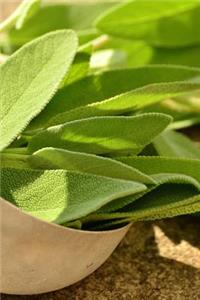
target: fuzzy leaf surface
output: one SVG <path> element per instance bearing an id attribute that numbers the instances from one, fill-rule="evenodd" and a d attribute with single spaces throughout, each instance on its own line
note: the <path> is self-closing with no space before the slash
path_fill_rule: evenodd
<path id="1" fill-rule="evenodd" d="M 95 211 L 108 202 L 119 197 L 140 192 L 146 188 L 144 185 L 130 181 L 120 180 L 89 174 L 59 170 L 48 170 L 44 171 L 30 170 L 22 170 L 10 168 L 6 169 L 1 169 L 1 177 L 2 181 L 1 186 L 1 196 L 8 201 L 14 204 L 23 210 L 37 217 L 47 221 L 60 224 L 66 222 L 72 221 L 85 216 L 90 213 Z"/>
<path id="2" fill-rule="evenodd" d="M 146 89 L 147 96 L 155 89 L 154 93 L 159 93 L 159 85 L 158 89 L 144 86 L 161 83 L 172 83 L 177 84 L 177 92 L 178 90 L 178 82 L 187 81 L 183 86 L 183 90 L 187 91 L 186 87 L 188 83 L 194 84 L 193 88 L 196 89 L 195 84 L 200 84 L 200 69 L 194 68 L 171 66 L 147 66 L 147 67 L 124 69 L 101 72 L 101 73 L 88 76 L 78 81 L 59 90 L 45 109 L 41 113 L 38 117 L 33 120 L 27 130 L 30 131 L 46 127 L 49 120 L 58 115 L 80 107 L 92 104 L 99 102 L 100 107 L 98 111 L 102 108 L 100 102 L 108 99 L 128 92 L 132 93 L 134 89 L 140 88 L 144 87 L 144 92 L 140 91 L 144 94 Z M 167 90 L 163 86 L 163 92 L 167 93 Z M 135 102 L 129 102 L 133 107 Z M 167 87 L 169 88 L 168 92 L 170 93 L 170 85 Z M 107 108 L 108 109 L 112 110 L 112 106 Z M 126 108 L 126 102 L 124 101 L 124 105 Z M 110 99 L 111 103 L 115 100 Z M 94 109 L 89 107 L 87 110 Z M 109 105 L 110 101 L 108 104 L 101 104 L 104 105 Z"/>
<path id="3" fill-rule="evenodd" d="M 133 155 L 138 153 L 169 125 L 172 119 L 168 116 L 163 114 L 153 114 L 145 114 L 134 117 L 103 117 L 84 119 L 50 127 L 33 136 L 28 146 L 29 153 L 32 153 L 42 148 L 49 147 L 53 147 L 65 149 L 73 151 L 95 154 L 126 153 L 132 153 Z M 141 125 L 143 129 L 141 132 Z"/>
<path id="4" fill-rule="evenodd" d="M 136 210 L 131 213 L 123 213 L 101 214 L 97 214 L 91 215 L 83 219 L 82 222 L 87 224 L 88 222 L 90 225 L 90 229 L 97 230 L 107 229 L 115 225 L 126 224 L 130 222 L 142 221 L 153 220 L 176 217 L 177 216 L 198 213 L 200 210 L 200 195 L 189 196 L 188 198 L 183 198 L 183 194 L 181 194 L 178 186 L 170 187 L 169 194 L 166 193 L 170 186 L 165 186 L 160 189 L 155 196 L 160 197 L 162 202 L 167 202 L 170 196 L 172 202 L 168 205 L 160 207 L 158 206 L 153 207 L 153 204 L 151 209 Z M 148 198 L 150 202 L 152 198 Z M 96 222 L 94 226 L 92 222 Z M 97 221 L 100 223 L 96 223 Z"/>
<path id="5" fill-rule="evenodd" d="M 34 153 L 29 159 L 31 166 L 37 169 L 62 169 L 87 173 L 91 173 L 97 175 L 120 179 L 137 181 L 146 184 L 152 184 L 155 182 L 151 177 L 144 174 L 136 169 L 116 161 L 112 159 L 98 156 L 90 154 L 65 150 L 56 148 L 44 148 Z"/>
<path id="6" fill-rule="evenodd" d="M 190 191 L 190 186 L 192 186 L 192 190 L 194 190 L 196 195 L 200 189 L 200 183 L 195 179 L 193 177 L 181 174 L 159 173 L 161 174 L 158 174 L 152 175 L 152 177 L 156 183 L 148 188 L 147 190 L 139 194 L 118 199 L 108 204 L 104 207 L 99 210 L 102 212 L 110 212 L 120 210 L 125 211 L 127 212 L 132 211 L 132 207 L 143 205 L 143 200 L 148 194 L 156 192 L 156 190 L 160 189 L 161 186 L 163 186 L 167 185 L 169 188 L 170 184 L 173 185 L 183 185 L 183 189 L 186 184 L 186 188 L 188 186 Z M 156 198 L 156 200 L 154 200 L 159 202 L 160 200 Z M 151 206 L 152 205 L 147 203 L 147 204 Z"/>
<path id="7" fill-rule="evenodd" d="M 56 125 L 75 120 L 92 117 L 98 116 L 119 115 L 126 113 L 134 114 L 136 111 L 144 108 L 154 104 L 155 105 L 165 99 L 182 95 L 189 92 L 193 92 L 200 89 L 200 83 L 180 82 L 172 83 L 160 83 L 148 85 L 120 95 L 100 102 L 94 103 L 71 110 L 64 113 L 57 114 L 57 115 L 49 120 L 46 125 L 47 127 Z"/>
<path id="8" fill-rule="evenodd" d="M 1 110 L 1 135 L 0 150 L 1 150 L 8 146 L 24 129 L 28 124 L 46 105 L 55 93 L 61 81 L 69 69 L 75 54 L 77 47 L 77 38 L 74 32 L 64 30 L 50 33 L 26 45 L 12 55 L 5 63 L 0 66 L 0 76 L 1 88 L 0 92 Z"/>
<path id="9" fill-rule="evenodd" d="M 177 173 L 177 169 L 180 174 L 184 174 L 190 176 L 194 178 L 200 182 L 200 160 L 186 158 L 182 158 L 176 157 L 177 158 L 169 157 L 162 157 L 154 156 L 156 157 L 151 156 L 147 157 L 148 156 L 133 156 L 131 157 L 126 157 L 114 158 L 116 159 L 123 163 L 135 168 L 149 175 L 160 173 Z"/>

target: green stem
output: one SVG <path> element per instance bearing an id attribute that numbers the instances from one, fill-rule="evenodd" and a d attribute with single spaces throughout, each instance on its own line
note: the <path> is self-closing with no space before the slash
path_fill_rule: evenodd
<path id="1" fill-rule="evenodd" d="M 3 151 L 3 153 L 6 153 L 16 155 L 14 154 L 23 155 L 28 154 L 27 148 L 22 148 L 22 147 L 20 148 L 8 148 Z"/>
<path id="2" fill-rule="evenodd" d="M 3 152 L 5 153 L 0 153 L 0 164 L 1 168 L 16 168 L 25 169 L 30 168 L 28 161 L 29 155 L 24 154 L 12 153 L 7 153 Z"/>

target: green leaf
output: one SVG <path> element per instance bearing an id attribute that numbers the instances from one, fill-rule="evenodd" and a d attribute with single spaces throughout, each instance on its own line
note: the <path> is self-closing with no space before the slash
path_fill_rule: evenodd
<path id="1" fill-rule="evenodd" d="M 82 45 L 89 43 L 93 43 L 95 40 L 101 36 L 101 34 L 97 29 L 93 28 L 89 29 L 87 29 L 79 31 L 78 32 L 79 44 Z"/>
<path id="2" fill-rule="evenodd" d="M 158 112 L 167 114 L 172 116 L 173 118 L 173 124 L 170 125 L 171 129 L 178 129 L 186 127 L 189 127 L 200 122 L 200 99 L 196 93 L 192 96 L 190 94 L 188 95 L 182 96 L 175 99 L 170 99 L 170 98 L 165 100 L 160 103 L 157 103 L 149 106 L 142 109 L 142 113 L 153 112 Z"/>
<path id="3" fill-rule="evenodd" d="M 198 117 L 188 116 L 188 117 L 182 120 L 177 121 L 172 124 L 171 127 L 171 128 L 176 130 L 194 126 L 195 125 L 200 124 L 200 117 Z"/>
<path id="4" fill-rule="evenodd" d="M 58 114 L 63 113 L 76 108 L 97 102 L 99 102 L 130 91 L 150 84 L 183 81 L 189 81 L 192 83 L 199 83 L 200 73 L 200 69 L 194 68 L 171 66 L 148 66 L 146 67 L 109 71 L 89 76 L 74 83 L 58 91 L 54 97 L 42 113 L 32 121 L 27 131 L 34 130 L 45 127 L 49 120 Z"/>
<path id="5" fill-rule="evenodd" d="M 194 202 L 194 197 L 199 197 L 200 193 L 200 184 L 195 180 L 191 177 L 179 174 L 158 174 L 153 178 L 157 178 L 158 184 L 150 189 L 132 197 L 132 203 L 131 200 L 131 195 L 125 198 L 121 198 L 108 204 L 96 213 L 90 216 L 86 217 L 85 221 L 90 222 L 107 220 L 116 219 L 129 219 L 129 221 L 135 221 L 142 220 L 150 218 L 156 219 L 161 213 L 165 213 L 165 217 L 169 217 L 171 215 L 167 215 L 167 212 L 175 209 L 174 216 L 181 214 L 181 207 L 188 205 L 188 206 Z M 120 212 L 113 212 L 117 209 L 117 202 L 124 204 Z M 125 201 L 124 203 L 122 202 L 127 199 L 129 199 L 129 203 Z M 106 212 L 106 207 L 111 209 Z M 187 212 L 190 213 L 190 208 Z"/>
<path id="6" fill-rule="evenodd" d="M 199 60 L 200 54 L 200 46 L 196 44 L 196 46 L 177 48 L 172 49 L 158 48 L 153 48 L 152 51 L 152 55 L 150 60 L 149 61 L 150 64 L 167 64 L 182 65 L 189 66 L 200 67 L 200 58 Z"/>
<path id="7" fill-rule="evenodd" d="M 85 46 L 80 47 L 75 57 L 69 73 L 68 75 L 67 73 L 62 83 L 61 88 L 65 87 L 65 86 L 70 84 L 74 82 L 79 80 L 89 74 L 89 67 L 92 49 L 93 48 L 89 45 L 90 46 L 85 45 Z"/>
<path id="8" fill-rule="evenodd" d="M 192 189 L 196 191 L 194 192 L 197 193 L 198 189 L 200 192 L 200 184 L 197 180 L 190 176 L 180 174 L 160 173 L 162 174 L 158 174 L 152 175 L 153 180 L 157 183 L 156 184 L 151 186 L 146 190 L 136 195 L 133 195 L 129 196 L 119 199 L 113 201 L 100 209 L 100 212 L 103 213 L 114 212 L 118 210 L 121 210 L 126 212 L 133 211 L 132 206 L 136 207 L 141 205 L 142 206 L 144 201 L 142 200 L 147 196 L 145 195 L 150 194 L 159 189 L 160 191 L 160 187 L 164 185 L 170 186 L 170 184 L 175 185 L 173 184 L 180 185 L 192 185 Z M 155 199 L 158 203 L 161 200 L 158 198 Z M 135 204 L 134 204 L 136 200 L 139 201 Z"/>
<path id="9" fill-rule="evenodd" d="M 39 8 L 41 4 L 41 0 L 24 0 L 10 16 L 4 21 L 0 24 L 0 32 L 11 29 L 13 26 L 18 30 L 22 28 L 24 24 L 30 17 L 34 15 Z"/>
<path id="10" fill-rule="evenodd" d="M 159 64 L 165 64 L 181 65 L 197 67 L 200 67 L 200 46 L 196 45 L 188 47 L 168 48 L 153 47 L 144 41 L 137 40 L 133 41 L 109 36 L 108 40 L 100 49 L 106 50 L 107 49 L 111 49 L 118 52 L 123 53 L 124 61 L 124 66 L 131 67 L 137 67 L 146 65 Z"/>
<path id="11" fill-rule="evenodd" d="M 52 31 L 63 29 L 73 29 L 77 31 L 80 35 L 82 40 L 82 35 L 86 33 L 88 34 L 87 30 L 92 28 L 92 24 L 96 17 L 101 13 L 113 5 L 113 3 L 85 4 L 63 4 L 43 4 L 36 14 L 31 17 L 24 25 L 20 30 L 13 29 L 9 34 L 9 39 L 13 45 L 18 46 L 18 47 L 40 36 Z"/>
<path id="12" fill-rule="evenodd" d="M 67 122 L 81 119 L 86 118 L 98 116 L 119 115 L 136 111 L 144 108 L 156 103 L 157 104 L 164 99 L 179 96 L 189 92 L 193 92 L 200 89 L 200 84 L 187 82 L 176 82 L 172 83 L 162 83 L 146 85 L 145 87 L 139 88 L 129 92 L 111 98 L 100 102 L 90 104 L 62 113 L 58 114 L 54 117 L 50 119 L 46 126 L 48 127 L 60 124 Z M 162 109 L 160 112 L 162 113 Z"/>
<path id="13" fill-rule="evenodd" d="M 21 133 L 28 124 L 46 105 L 50 100 L 57 89 L 61 81 L 69 69 L 75 54 L 77 46 L 77 39 L 75 33 L 72 31 L 61 31 L 53 32 L 33 41 L 23 47 L 9 58 L 5 63 L 0 66 L 0 76 L 1 88 L 0 92 L 1 108 L 1 134 L 0 151 L 10 144 L 19 133 Z"/>
<path id="14" fill-rule="evenodd" d="M 171 200 L 170 204 L 161 207 L 153 204 L 151 209 L 138 210 L 133 211 L 132 214 L 126 213 L 101 214 L 93 214 L 81 220 L 84 225 L 85 229 L 89 222 L 89 228 L 93 230 L 104 230 L 117 225 L 130 223 L 129 222 L 153 220 L 175 217 L 177 216 L 198 213 L 200 210 L 200 195 L 197 195 L 186 198 L 183 198 L 183 193 L 182 195 L 179 186 L 166 186 L 157 191 L 157 195 L 152 195 L 155 197 L 160 198 L 163 203 L 166 203 L 169 199 Z M 152 197 L 148 199 L 151 201 Z M 92 224 L 93 221 L 95 225 Z M 96 222 L 99 221 L 99 223 Z"/>
<path id="15" fill-rule="evenodd" d="M 166 214 L 168 209 L 169 210 L 176 208 L 178 213 L 178 209 L 183 205 L 189 205 L 191 200 L 193 201 L 195 196 L 200 196 L 200 189 L 195 191 L 194 187 L 185 185 L 174 185 L 170 184 L 168 185 L 164 185 L 148 194 L 146 194 L 143 198 L 136 202 L 131 205 L 132 209 L 132 213 L 133 213 L 131 217 L 135 217 L 142 218 L 154 215 L 155 216 L 164 210 Z M 129 213 L 130 211 L 128 207 Z"/>
<path id="16" fill-rule="evenodd" d="M 165 47 L 178 47 L 198 44 L 200 40 L 198 29 L 200 25 L 199 15 L 200 9 L 199 1 L 156 1 L 139 1 L 129 1 L 112 9 L 100 16 L 96 22 L 96 26 L 105 33 L 115 36 L 126 38 L 144 40 L 153 45 Z"/>
<path id="17" fill-rule="evenodd" d="M 178 132 L 167 130 L 160 135 L 153 141 L 153 145 L 160 156 L 179 157 L 191 158 L 196 159 L 200 159 L 200 149 L 195 145 L 193 141 L 192 141 L 184 135 Z"/>
<path id="18" fill-rule="evenodd" d="M 156 220 L 166 218 L 170 218 L 182 215 L 187 215 L 197 213 L 200 211 L 200 195 L 196 195 L 196 196 L 191 197 L 184 200 L 180 203 L 174 204 L 174 206 L 171 205 L 170 208 L 155 209 L 151 214 L 148 214 L 148 216 L 142 219 L 145 221 L 148 220 Z M 174 197 L 174 193 L 172 197 Z"/>
<path id="19" fill-rule="evenodd" d="M 144 146 L 148 144 L 161 132 L 168 126 L 171 120 L 169 116 L 162 114 L 145 114 L 134 117 L 104 117 L 84 119 L 67 123 L 60 125 L 54 126 L 42 131 L 36 135 L 32 137 L 28 146 L 29 153 L 32 153 L 44 147 L 52 147 L 61 148 L 74 151 L 98 154 L 102 154 L 119 153 L 117 152 L 136 154 L 142 150 Z M 141 132 L 141 125 L 142 124 L 143 129 Z"/>
<path id="20" fill-rule="evenodd" d="M 131 156 L 129 157 L 116 157 L 115 159 L 121 162 L 139 170 L 144 173 L 150 175 L 160 173 L 177 173 L 177 171 L 182 174 L 184 174 L 193 177 L 200 182 L 200 160 L 185 158 L 175 157 L 177 158 L 169 157 L 161 157 L 155 156 L 157 157 L 149 156 L 151 157 L 143 156 Z"/>
<path id="21" fill-rule="evenodd" d="M 32 155 L 29 159 L 31 166 L 37 169 L 64 169 L 68 170 L 77 171 L 114 178 L 137 181 L 147 184 L 153 184 L 154 180 L 150 177 L 140 172 L 136 169 L 128 166 L 122 163 L 116 161 L 109 158 L 101 157 L 89 154 L 77 152 L 54 148 L 43 148 Z"/>
<path id="22" fill-rule="evenodd" d="M 139 183 L 128 181 L 114 179 L 88 174 L 84 174 L 59 170 L 45 171 L 8 169 L 1 169 L 1 176 L 2 180 L 1 189 L 1 196 L 5 199 L 16 205 L 24 211 L 44 220 L 60 224 L 66 222 L 72 221 L 85 216 L 101 207 L 103 205 L 119 197 L 140 192 L 146 188 L 145 186 Z"/>

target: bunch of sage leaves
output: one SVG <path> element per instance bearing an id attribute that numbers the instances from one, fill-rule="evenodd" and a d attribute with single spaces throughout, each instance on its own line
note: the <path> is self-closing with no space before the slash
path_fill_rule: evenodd
<path id="1" fill-rule="evenodd" d="M 46 221 L 73 227 L 96 229 L 105 229 L 132 221 L 157 219 L 200 212 L 200 150 L 196 144 L 174 129 L 190 126 L 200 121 L 200 108 L 198 95 L 200 88 L 200 69 L 191 66 L 171 65 L 159 65 L 160 59 L 143 61 L 141 55 L 134 50 L 142 43 L 161 53 L 168 64 L 166 51 L 184 51 L 183 58 L 191 54 L 187 47 L 199 47 L 198 35 L 188 32 L 197 26 L 199 21 L 196 15 L 199 9 L 198 2 L 170 3 L 165 1 L 155 7 L 147 1 L 130 1 L 115 6 L 115 3 L 86 5 L 84 11 L 82 5 L 44 5 L 38 0 L 25 0 L 11 16 L 0 25 L 0 29 L 3 33 L 0 43 L 2 51 L 2 62 L 0 66 L 1 134 L 0 148 L 1 154 L 1 196 L 24 211 Z M 114 60 L 109 58 L 102 66 L 101 62 L 109 52 Z M 137 56 L 137 65 L 131 61 L 130 56 Z M 187 26 L 174 26 L 185 21 Z M 160 34 L 162 27 L 166 35 Z M 44 18 L 49 21 L 41 23 Z M 147 20 L 141 16 L 147 15 Z M 169 27 L 173 24 L 173 30 Z"/>

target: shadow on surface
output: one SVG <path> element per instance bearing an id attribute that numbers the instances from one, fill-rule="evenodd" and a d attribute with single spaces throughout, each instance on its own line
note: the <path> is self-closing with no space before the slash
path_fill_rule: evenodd
<path id="1" fill-rule="evenodd" d="M 16 296 L 2 295 L 2 300 L 99 300 L 107 299 L 114 300 L 128 299 L 149 300 L 178 299 L 182 300 L 191 299 L 200 299 L 200 292 L 199 288 L 200 282 L 200 270 L 196 268 L 180 262 L 159 255 L 159 248 L 155 239 L 154 230 L 155 225 L 162 230 L 165 235 L 176 244 L 184 240 L 198 249 L 200 249 L 200 243 L 199 239 L 200 225 L 199 219 L 195 217 L 179 217 L 181 218 L 169 219 L 164 221 L 140 223 L 134 224 L 127 236 L 108 261 L 97 271 L 81 282 L 72 286 L 59 291 L 47 294 L 35 296 Z M 174 250 L 171 243 L 166 243 L 165 248 L 167 253 Z M 193 259 L 200 261 L 200 251 L 198 256 Z M 186 252 L 190 255 L 190 251 L 186 248 Z M 160 236 L 157 240 L 162 239 Z"/>

